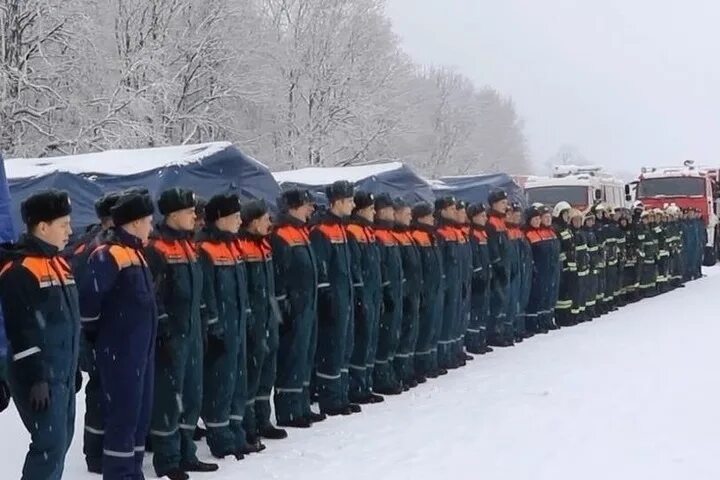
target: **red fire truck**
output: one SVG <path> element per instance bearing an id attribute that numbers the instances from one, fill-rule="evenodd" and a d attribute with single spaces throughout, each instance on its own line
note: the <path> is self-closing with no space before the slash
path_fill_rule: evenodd
<path id="1" fill-rule="evenodd" d="M 627 200 L 631 200 L 633 189 L 635 194 L 635 199 L 641 201 L 646 207 L 655 208 L 663 208 L 672 202 L 680 208 L 691 208 L 700 210 L 706 225 L 708 241 L 705 247 L 704 258 L 705 265 L 714 265 L 720 253 L 720 226 L 718 220 L 718 183 L 720 171 L 718 168 L 700 167 L 695 165 L 693 161 L 686 161 L 682 167 L 659 167 L 643 168 L 639 179 L 626 187 Z"/>

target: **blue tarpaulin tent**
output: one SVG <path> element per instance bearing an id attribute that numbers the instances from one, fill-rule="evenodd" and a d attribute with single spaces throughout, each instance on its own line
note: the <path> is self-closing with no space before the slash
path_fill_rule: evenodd
<path id="1" fill-rule="evenodd" d="M 424 179 L 418 175 L 408 166 L 398 162 L 387 163 L 359 166 L 320 168 L 309 168 L 279 172 L 273 172 L 275 178 L 284 190 L 295 187 L 307 188 L 314 194 L 318 203 L 326 205 L 325 187 L 339 180 L 345 180 L 353 182 L 357 189 L 375 194 L 386 193 L 395 198 L 402 198 L 411 204 L 423 201 L 434 203 L 434 196 L 430 184 Z"/>
<path id="2" fill-rule="evenodd" d="M 12 212 L 15 227 L 20 228 L 19 204 L 34 192 L 47 188 L 56 188 L 68 191 L 73 202 L 73 226 L 76 231 L 96 222 L 94 202 L 103 193 L 134 187 L 146 187 L 155 198 L 164 190 L 174 187 L 190 188 L 203 197 L 208 198 L 215 194 L 233 192 L 245 199 L 256 198 L 266 199 L 273 206 L 279 194 L 279 188 L 266 166 L 246 155 L 228 142 L 137 150 L 122 150 L 72 156 L 35 159 L 8 159 L 6 163 L 12 201 Z"/>
<path id="3" fill-rule="evenodd" d="M 9 190 L 2 155 L 0 155 L 0 243 L 11 242 L 15 237 L 14 228 L 11 213 L 11 203 Z M 7 344 L 2 313 L 0 310 L 0 362 L 4 362 L 7 352 Z"/>
<path id="4" fill-rule="evenodd" d="M 496 188 L 501 188 L 506 191 L 511 202 L 518 202 L 525 208 L 527 205 L 527 201 L 524 191 L 509 175 L 502 173 L 495 174 L 443 177 L 440 180 L 432 182 L 433 190 L 436 196 L 452 195 L 461 200 L 471 203 L 477 203 L 481 202 L 487 205 L 487 197 L 491 189 Z"/>

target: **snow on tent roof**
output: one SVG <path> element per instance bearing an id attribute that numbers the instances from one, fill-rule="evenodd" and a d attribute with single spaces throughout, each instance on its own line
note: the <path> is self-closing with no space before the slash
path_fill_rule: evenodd
<path id="1" fill-rule="evenodd" d="M 524 209 L 527 205 L 527 200 L 524 191 L 509 175 L 502 173 L 495 174 L 483 174 L 463 176 L 452 176 L 442 177 L 438 180 L 435 180 L 431 183 L 434 193 L 439 196 L 446 195 L 452 195 L 459 199 L 471 203 L 480 203 L 487 204 L 487 198 L 491 189 L 496 188 L 502 188 L 507 192 L 510 201 L 520 203 Z"/>
<path id="2" fill-rule="evenodd" d="M 236 193 L 243 198 L 262 198 L 273 206 L 279 193 L 279 188 L 266 166 L 242 152 L 229 142 L 135 150 L 120 150 L 64 157 L 55 157 L 39 159 L 14 159 L 6 161 L 13 207 L 13 217 L 16 228 L 21 228 L 19 206 L 22 201 L 33 193 L 46 188 L 56 188 L 68 191 L 73 201 L 73 227 L 77 231 L 97 221 L 94 210 L 94 201 L 104 193 L 140 186 L 147 188 L 156 199 L 163 190 L 175 187 L 190 188 L 200 196 L 207 198 L 219 193 Z"/>
<path id="3" fill-rule="evenodd" d="M 418 175 L 408 166 L 399 162 L 391 162 L 368 165 L 345 167 L 313 168 L 274 172 L 273 175 L 283 189 L 298 187 L 306 188 L 314 193 L 319 203 L 326 203 L 324 187 L 340 180 L 346 180 L 354 183 L 357 189 L 376 194 L 387 193 L 394 197 L 400 197 L 411 203 L 423 201 L 432 203 L 435 199 L 432 190 L 427 181 Z"/>

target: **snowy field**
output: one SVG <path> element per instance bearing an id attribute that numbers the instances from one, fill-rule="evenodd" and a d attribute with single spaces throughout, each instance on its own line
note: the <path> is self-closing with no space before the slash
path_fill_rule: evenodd
<path id="1" fill-rule="evenodd" d="M 717 370 L 720 360 L 717 338 L 720 334 L 720 269 L 709 269 L 707 277 L 673 293 L 626 308 L 590 323 L 533 338 L 514 348 L 505 349 L 475 360 L 467 367 L 380 405 L 367 407 L 362 414 L 329 420 L 306 431 L 291 430 L 288 440 L 267 442 L 268 450 L 241 461 L 221 460 L 221 470 L 214 474 L 195 474 L 191 477 L 225 480 L 237 478 L 311 480 L 478 478 L 488 480 L 571 480 L 720 479 L 720 389 Z M 11 409 L 0 415 L 2 442 L 0 457 L 4 478 L 18 478 L 29 438 Z M 64 478 L 79 480 L 98 478 L 85 472 L 80 434 L 76 434 Z M 210 459 L 206 446 L 201 446 L 202 459 Z M 149 462 L 146 458 L 147 478 L 154 478 Z M 82 433 L 82 415 L 78 415 L 77 432 Z"/>

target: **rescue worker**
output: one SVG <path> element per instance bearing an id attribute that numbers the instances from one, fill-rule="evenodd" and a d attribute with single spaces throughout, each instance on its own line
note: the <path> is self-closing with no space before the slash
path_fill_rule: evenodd
<path id="1" fill-rule="evenodd" d="M 486 228 L 488 217 L 485 207 L 481 202 L 467 207 L 467 213 L 472 225 L 470 233 L 470 241 L 473 257 L 472 261 L 473 271 L 471 290 L 471 319 L 467 330 L 465 342 L 468 352 L 481 355 L 494 351 L 487 345 L 487 328 L 489 315 L 490 283 L 491 268 Z"/>
<path id="2" fill-rule="evenodd" d="M 11 396 L 7 381 L 7 339 L 5 333 L 5 324 L 3 315 L 0 309 L 0 412 L 5 411 L 8 407 L 10 402 Z"/>
<path id="3" fill-rule="evenodd" d="M 488 196 L 488 203 L 490 207 L 489 218 L 486 228 L 488 236 L 488 246 L 490 255 L 491 271 L 490 316 L 493 328 L 489 330 L 489 344 L 493 346 L 506 347 L 514 345 L 514 324 L 509 321 L 508 312 L 510 305 L 511 255 L 510 251 L 511 248 L 505 221 L 508 204 L 507 193 L 501 189 L 492 189 Z"/>
<path id="4" fill-rule="evenodd" d="M 525 211 L 526 225 L 525 235 L 530 246 L 532 257 L 532 270 L 531 291 L 528 302 L 527 309 L 528 330 L 537 333 L 543 332 L 547 333 L 547 314 L 553 303 L 553 287 L 552 278 L 556 272 L 555 258 L 553 254 L 555 235 L 543 225 L 542 217 L 544 213 L 544 208 L 534 206 Z"/>
<path id="5" fill-rule="evenodd" d="M 619 276 L 618 269 L 619 245 L 620 231 L 614 216 L 614 212 L 610 207 L 606 206 L 605 211 L 605 225 L 604 230 L 606 233 L 606 286 L 605 295 L 608 311 L 616 311 L 619 293 L 618 280 Z"/>
<path id="6" fill-rule="evenodd" d="M 282 316 L 276 295 L 275 274 L 272 251 L 269 236 L 272 225 L 267 205 L 263 200 L 251 200 L 243 205 L 241 213 L 242 227 L 239 236 L 239 244 L 246 263 L 248 297 L 250 309 L 248 313 L 247 332 L 247 399 L 243 423 L 249 445 L 264 449 L 259 437 L 278 440 L 288 437 L 286 430 L 274 427 L 270 420 L 271 414 L 270 397 L 276 378 L 279 341 L 279 324 Z"/>
<path id="7" fill-rule="evenodd" d="M 462 270 L 459 232 L 456 228 L 457 210 L 457 200 L 452 197 L 443 197 L 436 200 L 435 205 L 435 211 L 437 227 L 436 231 L 443 260 L 443 270 L 445 277 L 443 297 L 443 309 L 442 324 L 439 332 L 438 343 L 438 364 L 441 371 L 459 367 L 457 358 L 453 358 L 452 345 L 454 341 L 453 334 L 453 329 L 460 315 L 462 295 Z"/>
<path id="8" fill-rule="evenodd" d="M 515 342 L 519 343 L 523 341 L 525 337 L 525 329 L 524 318 L 521 314 L 520 310 L 522 281 L 522 263 L 521 254 L 523 233 L 521 229 L 521 208 L 519 204 L 512 203 L 506 213 L 506 221 L 509 243 L 508 253 L 510 268 L 510 283 L 507 316 L 507 323 L 513 325 L 513 337 Z"/>
<path id="9" fill-rule="evenodd" d="M 560 260 L 561 248 L 561 244 L 560 240 L 557 236 L 553 224 L 552 209 L 545 205 L 540 204 L 533 205 L 541 211 L 541 220 L 542 226 L 541 233 L 543 237 L 549 239 L 552 246 L 550 263 L 554 266 L 554 272 L 550 279 L 550 292 L 547 298 L 547 303 L 538 317 L 538 333 L 546 333 L 550 330 L 555 330 L 559 328 L 556 323 L 555 316 L 555 307 L 559 296 L 560 280 L 562 269 L 562 261 Z"/>
<path id="10" fill-rule="evenodd" d="M 519 241 L 520 274 L 520 287 L 519 310 L 518 316 L 522 330 L 522 338 L 531 338 L 536 332 L 536 328 L 530 329 L 527 324 L 527 308 L 531 292 L 532 285 L 533 255 L 531 245 L 524 231 L 525 225 L 521 229 L 521 237 Z M 517 212 L 518 217 L 517 219 L 522 225 L 523 219 L 523 212 Z M 540 215 L 540 227 L 542 230 L 542 217 L 540 209 L 537 210 Z M 547 277 L 548 284 L 552 284 L 552 276 Z M 550 260 L 552 260 L 552 248 L 549 252 L 550 256 Z"/>
<path id="11" fill-rule="evenodd" d="M 638 240 L 639 242 L 639 255 L 642 259 L 640 282 L 639 288 L 642 298 L 648 298 L 655 295 L 657 275 L 656 258 L 657 254 L 656 245 L 657 245 L 654 230 L 652 225 L 653 215 L 651 211 L 647 210 L 642 212 L 640 217 L 642 225 L 639 230 Z"/>
<path id="12" fill-rule="evenodd" d="M 574 325 L 586 320 L 584 313 L 586 309 L 585 305 L 587 296 L 587 277 L 590 268 L 589 261 L 589 256 L 587 250 L 587 240 L 582 230 L 584 215 L 578 210 L 574 209 L 569 212 L 569 218 L 570 224 L 574 238 L 574 247 L 575 251 L 573 257 L 576 262 L 576 271 L 572 276 L 571 289 L 572 303 L 570 324 Z"/>
<path id="13" fill-rule="evenodd" d="M 405 390 L 416 387 L 418 383 L 415 377 L 414 366 L 414 354 L 417 341 L 419 324 L 420 294 L 423 280 L 421 259 L 410 232 L 410 225 L 412 218 L 410 206 L 403 199 L 396 199 L 394 203 L 395 215 L 395 224 L 394 235 L 400 247 L 403 274 L 402 295 L 403 293 L 402 306 L 403 317 L 398 351 L 395 356 L 394 365 L 397 377 Z"/>
<path id="14" fill-rule="evenodd" d="M 597 308 L 598 295 L 600 284 L 599 279 L 601 258 L 603 254 L 598 243 L 596 232 L 598 231 L 595 226 L 596 218 L 594 214 L 590 213 L 585 215 L 582 229 L 582 233 L 587 246 L 588 272 L 584 280 L 579 280 L 584 283 L 581 286 L 584 292 L 583 297 L 585 308 L 585 319 L 592 320 L 599 317 L 602 311 Z"/>
<path id="15" fill-rule="evenodd" d="M 591 206 L 591 212 L 595 218 L 595 222 L 594 231 L 598 247 L 598 251 L 597 260 L 594 267 L 597 272 L 597 276 L 598 284 L 596 294 L 596 309 L 601 316 L 609 312 L 608 301 L 605 294 L 607 277 L 606 275 L 607 241 L 607 234 L 605 214 L 605 205 L 601 203 Z"/>
<path id="16" fill-rule="evenodd" d="M 311 411 L 310 383 L 313 371 L 317 338 L 317 297 L 318 277 L 316 256 L 310 244 L 309 228 L 308 223 L 315 209 L 314 199 L 308 190 L 293 189 L 283 192 L 279 202 L 281 212 L 275 222 L 275 228 L 270 238 L 275 272 L 275 288 L 278 295 L 283 319 L 279 329 L 279 346 L 277 358 L 277 375 L 274 402 L 278 427 L 308 428 L 311 424 L 325 420 L 325 416 Z"/>
<path id="17" fill-rule="evenodd" d="M 70 226 L 71 202 L 66 192 L 49 190 L 34 194 L 21 203 L 21 215 L 27 231 L 16 245 L 7 245 L 8 252 L 0 271 L 0 297 L 8 342 L 7 359 L 7 383 L 20 417 L 31 438 L 22 473 L 22 480 L 59 480 L 63 477 L 64 461 L 74 433 L 76 383 L 78 372 L 80 317 L 76 284 L 69 265 L 59 254 L 67 245 L 72 231 Z"/>
<path id="18" fill-rule="evenodd" d="M 95 354 L 86 338 L 83 334 L 80 339 L 80 369 L 88 373 L 89 380 L 85 388 L 85 401 L 86 407 L 84 420 L 85 424 L 83 442 L 83 452 L 86 458 L 86 465 L 90 473 L 102 474 L 103 440 L 104 426 L 102 420 L 102 391 L 99 374 L 94 360 Z M 84 276 L 88 274 L 87 269 L 89 256 L 102 242 L 113 226 L 111 210 L 120 196 L 120 192 L 112 192 L 101 197 L 95 204 L 95 212 L 100 223 L 89 228 L 87 233 L 77 242 L 70 257 L 70 261 L 77 284 L 82 285 Z"/>
<path id="19" fill-rule="evenodd" d="M 258 449 L 247 443 L 245 430 L 242 425 L 247 397 L 246 337 L 248 301 L 246 272 L 243 254 L 236 240 L 242 222 L 239 198 L 233 194 L 221 194 L 212 197 L 205 206 L 205 223 L 197 237 L 198 255 L 203 274 L 202 303 L 202 317 L 207 329 L 205 356 L 203 360 L 203 391 L 202 416 L 207 432 L 207 442 L 213 456 L 220 459 L 232 455 L 239 460 Z"/>
<path id="20" fill-rule="evenodd" d="M 576 282 L 577 276 L 577 265 L 575 255 L 575 247 L 574 238 L 571 227 L 569 223 L 569 214 L 572 209 L 569 203 L 563 201 L 556 204 L 553 210 L 553 223 L 556 235 L 560 241 L 560 253 L 559 258 L 562 265 L 558 285 L 558 290 L 557 301 L 555 307 L 555 318 L 558 326 L 565 327 L 573 325 L 572 308 L 572 296 L 573 282 Z"/>
<path id="21" fill-rule="evenodd" d="M 388 194 L 380 194 L 375 197 L 375 235 L 379 250 L 381 265 L 381 274 L 382 302 L 376 353 L 374 362 L 373 379 L 373 390 L 377 393 L 384 395 L 397 395 L 402 393 L 403 389 L 393 367 L 394 359 L 398 349 L 402 322 L 402 282 L 403 276 L 400 246 L 393 232 L 395 224 L 394 203 Z"/>
<path id="22" fill-rule="evenodd" d="M 655 223 L 653 227 L 653 231 L 657 240 L 657 278 L 656 293 L 659 294 L 665 293 L 668 289 L 667 285 L 669 280 L 668 275 L 669 257 L 670 253 L 668 247 L 667 231 L 665 225 L 665 213 L 660 209 L 656 209 L 654 212 Z"/>
<path id="23" fill-rule="evenodd" d="M 156 337 L 158 320 L 153 279 L 143 249 L 152 230 L 153 201 L 144 189 L 122 193 L 111 210 L 114 227 L 88 258 L 87 274 L 81 278 L 80 288 L 81 310 L 84 334 L 94 351 L 99 378 L 103 432 L 104 436 L 102 466 L 103 479 L 110 480 L 143 479 L 142 468 L 146 439 L 149 432 L 153 400 Z M 184 478 L 184 473 L 180 472 L 175 478 Z"/>
<path id="24" fill-rule="evenodd" d="M 421 258 L 423 280 L 421 289 L 419 313 L 419 321 L 418 338 L 416 346 L 414 368 L 419 379 L 426 378 L 435 378 L 439 375 L 437 363 L 437 333 L 442 324 L 443 300 L 443 273 L 442 256 L 435 233 L 435 221 L 433 208 L 430 204 L 422 202 L 415 205 L 412 210 L 413 225 L 412 236 Z"/>
<path id="25" fill-rule="evenodd" d="M 462 302 L 462 306 L 453 338 L 454 342 L 451 347 L 453 356 L 459 365 L 463 366 L 474 358 L 465 351 L 465 337 L 468 326 L 470 322 L 471 308 L 471 292 L 473 272 L 473 264 L 472 247 L 470 243 L 470 224 L 467 212 L 468 204 L 464 201 L 458 201 L 456 216 L 460 253 L 462 257 L 461 263 L 464 281 L 463 281 L 461 294 Z"/>
<path id="26" fill-rule="evenodd" d="M 203 369 L 203 326 L 201 321 L 202 271 L 195 252 L 194 239 L 196 197 L 192 191 L 178 188 L 163 191 L 158 200 L 158 209 L 165 219 L 156 227 L 146 252 L 156 287 L 159 318 L 156 351 L 156 368 L 153 410 L 150 433 L 153 451 L 153 465 L 158 476 L 172 479 L 188 477 L 186 472 L 208 472 L 218 470 L 218 465 L 199 461 L 196 454 L 197 449 L 193 437 L 200 414 L 202 403 Z"/>
<path id="27" fill-rule="evenodd" d="M 362 407 L 349 401 L 349 366 L 353 348 L 353 317 L 354 313 L 353 280 L 350 250 L 348 245 L 346 228 L 343 224 L 352 213 L 354 206 L 354 186 L 348 181 L 338 181 L 327 187 L 326 192 L 329 203 L 328 211 L 319 218 L 310 235 L 311 243 L 317 257 L 319 278 L 318 289 L 318 347 L 316 355 L 316 374 L 319 404 L 321 412 L 330 416 L 347 415 L 360 412 Z"/>
<path id="28" fill-rule="evenodd" d="M 621 279 L 622 285 L 622 292 L 623 302 L 626 304 L 634 302 L 639 285 L 637 281 L 637 265 L 638 259 L 636 241 L 631 217 L 626 214 L 619 221 L 620 227 L 624 233 L 625 242 L 624 246 L 622 275 Z"/>
<path id="29" fill-rule="evenodd" d="M 371 193 L 357 191 L 354 197 L 354 209 L 347 226 L 348 237 L 354 274 L 354 345 L 349 367 L 350 380 L 349 391 L 349 398 L 351 402 L 359 404 L 379 403 L 385 401 L 383 397 L 372 392 L 372 374 L 374 366 L 382 299 L 380 248 L 377 244 L 373 227 L 375 216 L 375 198 Z"/>

